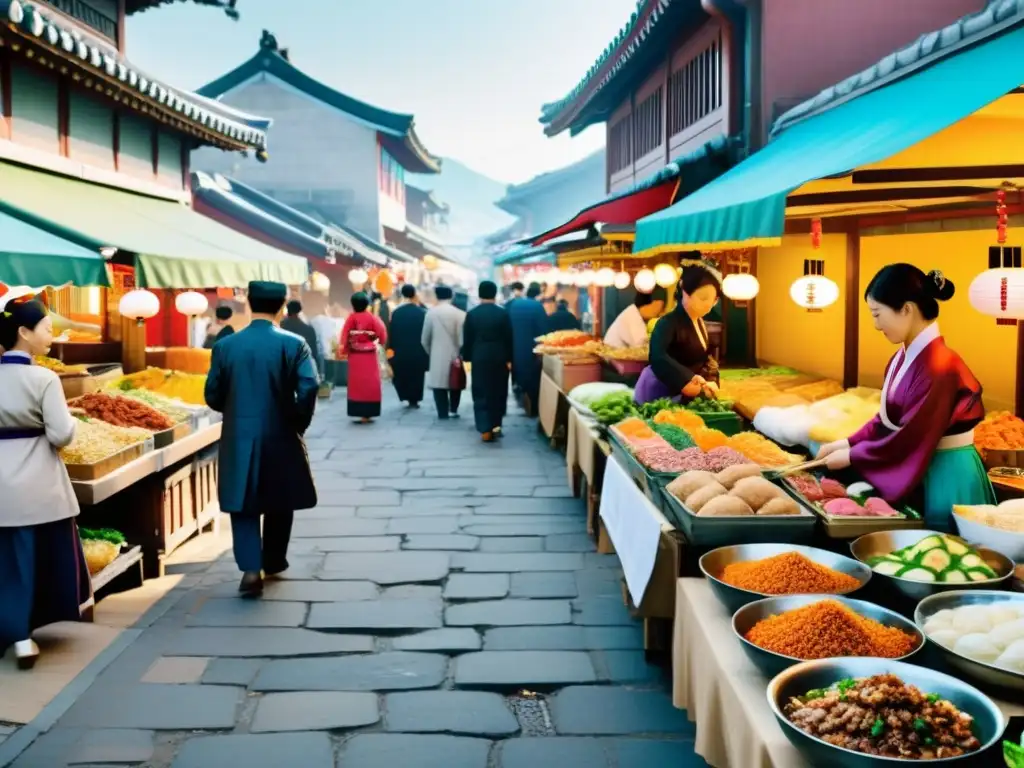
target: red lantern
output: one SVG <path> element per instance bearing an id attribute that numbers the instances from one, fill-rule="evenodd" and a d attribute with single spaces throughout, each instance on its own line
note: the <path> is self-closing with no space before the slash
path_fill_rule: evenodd
<path id="1" fill-rule="evenodd" d="M 1006 202 L 1006 191 L 1001 189 L 996 192 L 997 204 L 996 208 L 997 218 L 997 241 L 1000 245 L 1005 244 L 1007 237 L 1007 232 L 1008 216 Z"/>
<path id="2" fill-rule="evenodd" d="M 811 223 L 811 241 L 812 247 L 816 250 L 820 248 L 822 239 L 822 223 L 820 219 L 813 219 Z"/>

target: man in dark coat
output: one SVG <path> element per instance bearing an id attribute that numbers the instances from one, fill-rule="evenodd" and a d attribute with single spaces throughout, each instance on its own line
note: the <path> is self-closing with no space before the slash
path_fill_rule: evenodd
<path id="1" fill-rule="evenodd" d="M 581 330 L 581 325 L 579 319 L 575 317 L 569 309 L 568 301 L 562 299 L 557 301 L 557 308 L 549 317 L 549 332 L 569 330 Z"/>
<path id="2" fill-rule="evenodd" d="M 421 340 L 426 311 L 416 300 L 416 291 L 414 285 L 406 284 L 401 287 L 403 302 L 391 315 L 390 328 L 387 341 L 387 348 L 393 353 L 390 359 L 393 375 L 393 382 L 400 401 L 405 402 L 412 408 L 418 408 L 424 396 L 424 380 L 429 364 L 429 357 L 422 345 Z"/>
<path id="3" fill-rule="evenodd" d="M 508 304 L 507 309 L 512 325 L 514 346 L 512 374 L 514 380 L 521 390 L 524 398 L 524 407 L 528 414 L 535 413 L 538 403 L 542 363 L 533 351 L 536 345 L 536 338 L 547 333 L 549 318 L 538 298 L 542 290 L 538 283 L 531 283 L 525 298 L 518 298 Z"/>
<path id="4" fill-rule="evenodd" d="M 322 371 L 322 351 L 315 331 L 312 326 L 303 321 L 300 316 L 302 312 L 302 303 L 296 300 L 292 300 L 287 303 L 287 315 L 281 322 L 281 329 L 295 334 L 304 339 L 310 348 L 318 371 Z"/>
<path id="5" fill-rule="evenodd" d="M 231 516 L 235 560 L 243 575 L 239 590 L 245 598 L 262 595 L 264 573 L 270 577 L 288 569 L 287 552 L 295 510 L 315 508 L 317 495 L 302 437 L 313 419 L 319 382 L 311 351 L 303 339 L 275 327 L 275 321 L 285 303 L 287 288 L 283 283 L 250 282 L 248 301 L 253 312 L 250 326 L 215 344 L 204 394 L 209 407 L 225 415 L 219 450 L 219 501 L 222 510 Z M 261 538 L 261 515 L 265 522 Z"/>
<path id="6" fill-rule="evenodd" d="M 490 442 L 501 433 L 502 423 L 507 407 L 509 374 L 513 352 L 513 335 L 511 322 L 507 311 L 496 304 L 497 285 L 490 281 L 482 281 L 479 286 L 478 293 L 481 303 L 467 314 L 463 330 L 462 358 L 471 365 L 471 388 L 474 405 L 475 425 L 485 442 Z"/>
<path id="7" fill-rule="evenodd" d="M 230 306 L 222 305 L 216 308 L 215 312 L 216 322 L 209 330 L 203 345 L 205 349 L 212 349 L 217 342 L 235 333 L 234 329 L 229 323 L 233 315 L 233 311 Z"/>

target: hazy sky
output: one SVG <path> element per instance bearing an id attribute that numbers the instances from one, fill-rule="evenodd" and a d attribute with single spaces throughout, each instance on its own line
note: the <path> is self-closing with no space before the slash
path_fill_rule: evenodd
<path id="1" fill-rule="evenodd" d="M 597 126 L 572 139 L 565 134 L 553 139 L 545 136 L 538 121 L 540 104 L 565 96 L 628 19 L 636 0 L 289 0 L 237 0 L 241 19 L 234 23 L 220 11 L 184 2 L 133 16 L 128 28 L 128 56 L 140 67 L 178 87 L 195 89 L 254 55 L 263 28 L 274 32 L 281 46 L 289 48 L 292 63 L 310 75 L 347 94 L 390 110 L 415 114 L 418 134 L 431 153 L 453 157 L 499 181 L 516 183 L 579 159 L 604 145 L 604 126 Z"/>

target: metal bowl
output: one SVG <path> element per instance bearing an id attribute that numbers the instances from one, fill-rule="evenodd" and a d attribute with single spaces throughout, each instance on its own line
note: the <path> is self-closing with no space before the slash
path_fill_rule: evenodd
<path id="1" fill-rule="evenodd" d="M 979 690 L 951 676 L 904 662 L 875 658 L 839 658 L 802 662 L 782 672 L 768 683 L 767 698 L 770 707 L 785 734 L 810 765 L 838 768 L 876 768 L 882 764 L 911 762 L 898 758 L 872 756 L 832 745 L 799 729 L 784 716 L 783 709 L 788 700 L 814 689 L 827 687 L 841 679 L 867 677 L 878 674 L 891 673 L 899 677 L 904 683 L 915 686 L 924 692 L 937 694 L 974 718 L 976 735 L 983 745 L 979 751 L 962 756 L 927 761 L 929 765 L 975 760 L 1001 740 L 1007 722 L 997 705 Z"/>
<path id="2" fill-rule="evenodd" d="M 969 589 L 997 589 L 1005 586 L 1014 569 L 1014 562 L 1000 553 L 987 548 L 972 545 L 988 565 L 999 575 L 995 578 L 983 581 L 960 583 L 921 582 L 874 572 L 874 577 L 881 584 L 916 602 L 922 600 L 936 593 Z M 970 544 L 964 540 L 950 534 L 918 529 L 919 530 L 885 531 L 863 535 L 850 544 L 852 555 L 860 562 L 866 565 L 869 558 L 888 554 L 913 545 L 930 535 L 943 535 Z"/>
<path id="3" fill-rule="evenodd" d="M 831 595 L 794 595 L 767 598 L 750 603 L 739 609 L 733 617 L 732 627 L 747 654 L 755 665 L 768 677 L 775 676 L 787 668 L 805 660 L 770 651 L 747 640 L 745 636 L 757 623 L 769 617 L 797 609 L 826 600 L 835 600 L 861 616 L 901 630 L 916 640 L 911 652 L 895 660 L 907 660 L 924 648 L 925 640 L 923 632 L 912 622 L 899 614 L 869 602 Z"/>
<path id="4" fill-rule="evenodd" d="M 966 590 L 964 591 L 948 591 L 932 595 L 920 602 L 915 611 L 914 620 L 923 633 L 925 623 L 940 610 L 957 608 L 966 605 L 985 605 L 997 603 L 1008 603 L 1024 608 L 1024 594 L 1006 591 L 980 590 Z M 1024 690 L 1024 674 L 1018 673 L 967 657 L 929 638 L 930 645 L 935 648 L 947 663 L 968 677 L 983 683 L 1007 689 Z"/>
<path id="5" fill-rule="evenodd" d="M 852 594 L 865 586 L 873 574 L 868 566 L 850 558 L 829 551 L 807 546 L 784 544 L 743 544 L 723 547 L 708 552 L 699 559 L 699 566 L 719 600 L 733 613 L 746 604 L 763 598 L 776 596 L 739 588 L 721 581 L 719 577 L 726 566 L 733 563 L 759 560 L 791 552 L 797 552 L 818 564 L 859 579 L 859 586 L 841 594 Z"/>

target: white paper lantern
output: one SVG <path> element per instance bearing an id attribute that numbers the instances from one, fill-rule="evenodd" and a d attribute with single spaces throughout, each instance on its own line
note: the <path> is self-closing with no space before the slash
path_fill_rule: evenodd
<path id="1" fill-rule="evenodd" d="M 627 288 L 631 284 L 632 280 L 628 272 L 622 271 L 615 274 L 614 279 L 614 284 L 615 288 L 622 290 Z"/>
<path id="2" fill-rule="evenodd" d="M 725 296 L 735 301 L 748 301 L 756 297 L 759 291 L 760 286 L 756 277 L 748 273 L 730 274 L 725 277 L 722 286 L 722 290 Z"/>
<path id="3" fill-rule="evenodd" d="M 191 317 L 201 315 L 206 312 L 209 307 L 209 303 L 207 299 L 203 294 L 193 291 L 189 291 L 178 294 L 175 298 L 175 308 L 181 314 Z"/>
<path id="4" fill-rule="evenodd" d="M 633 283 L 635 288 L 638 292 L 647 294 L 652 293 L 657 284 L 655 273 L 651 270 L 646 268 L 638 271 L 634 278 Z"/>
<path id="5" fill-rule="evenodd" d="M 972 306 L 978 311 L 1001 320 L 1015 321 L 1024 320 L 1024 268 L 999 268 L 985 271 L 978 275 L 972 282 L 969 288 L 969 299 Z"/>
<path id="6" fill-rule="evenodd" d="M 576 285 L 582 287 L 588 287 L 594 284 L 596 277 L 596 273 L 592 270 L 583 270 L 576 275 Z"/>
<path id="7" fill-rule="evenodd" d="M 674 285 L 678 280 L 679 275 L 677 269 L 669 264 L 665 263 L 660 263 L 654 267 L 653 272 L 657 285 L 667 288 Z"/>
<path id="8" fill-rule="evenodd" d="M 596 286 L 603 287 L 609 287 L 613 285 L 615 281 L 615 272 L 610 268 L 605 267 L 600 269 L 596 272 L 594 281 Z"/>
<path id="9" fill-rule="evenodd" d="M 348 276 L 349 281 L 354 285 L 364 285 L 368 280 L 368 274 L 365 269 L 355 268 L 349 271 Z"/>
<path id="10" fill-rule="evenodd" d="M 330 286 L 330 279 L 323 273 L 314 271 L 310 277 L 310 286 L 312 291 L 323 293 L 329 292 Z"/>
<path id="11" fill-rule="evenodd" d="M 798 279 L 791 285 L 790 296 L 797 305 L 810 311 L 818 311 L 833 304 L 838 300 L 840 292 L 836 283 L 823 275 L 808 275 Z"/>
<path id="12" fill-rule="evenodd" d="M 156 295 L 146 289 L 136 289 L 123 295 L 119 303 L 119 312 L 124 317 L 137 320 L 140 325 L 146 320 L 156 316 L 160 311 L 160 301 Z"/>

